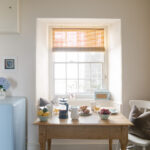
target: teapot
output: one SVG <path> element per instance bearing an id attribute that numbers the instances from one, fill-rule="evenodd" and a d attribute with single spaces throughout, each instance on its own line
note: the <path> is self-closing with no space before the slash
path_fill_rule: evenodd
<path id="1" fill-rule="evenodd" d="M 64 104 L 64 107 L 61 107 L 59 111 L 59 119 L 67 119 L 68 117 L 68 108 L 69 106 L 66 99 L 64 98 L 60 100 L 60 105 L 63 106 Z"/>

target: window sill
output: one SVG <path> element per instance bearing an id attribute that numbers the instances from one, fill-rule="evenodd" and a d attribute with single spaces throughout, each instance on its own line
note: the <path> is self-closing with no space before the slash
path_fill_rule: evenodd
<path id="1" fill-rule="evenodd" d="M 68 102 L 71 102 L 80 101 L 78 102 L 82 101 L 86 102 L 84 101 L 93 102 L 104 102 L 104 101 L 108 102 L 112 101 L 110 102 L 114 101 L 111 99 L 109 100 L 105 99 L 107 100 L 104 99 L 100 100 L 96 100 L 93 98 L 78 98 L 74 99 L 68 99 Z"/>
<path id="2" fill-rule="evenodd" d="M 68 100 L 68 103 L 71 105 L 80 105 L 78 106 L 83 105 L 91 106 L 91 103 L 95 102 L 97 104 L 95 105 L 100 105 L 102 107 L 113 107 L 115 103 L 113 100 L 101 100 L 89 99 L 85 98 L 87 99 L 80 99 Z"/>

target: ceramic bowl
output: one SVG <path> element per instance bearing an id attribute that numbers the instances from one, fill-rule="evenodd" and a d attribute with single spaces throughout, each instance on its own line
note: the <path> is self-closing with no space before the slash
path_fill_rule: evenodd
<path id="1" fill-rule="evenodd" d="M 39 116 L 39 118 L 41 122 L 45 122 L 48 121 L 49 116 Z"/>
<path id="2" fill-rule="evenodd" d="M 108 120 L 108 119 L 110 115 L 111 114 L 102 114 L 98 113 L 100 118 L 103 120 Z"/>

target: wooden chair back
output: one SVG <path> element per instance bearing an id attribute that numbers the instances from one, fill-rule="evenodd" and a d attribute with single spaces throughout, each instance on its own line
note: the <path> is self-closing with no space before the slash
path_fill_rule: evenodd
<path id="1" fill-rule="evenodd" d="M 149 110 L 150 110 L 150 101 L 146 100 L 130 100 L 129 103 L 131 107 L 135 105 L 140 109 L 144 109 L 144 113 L 145 112 Z"/>

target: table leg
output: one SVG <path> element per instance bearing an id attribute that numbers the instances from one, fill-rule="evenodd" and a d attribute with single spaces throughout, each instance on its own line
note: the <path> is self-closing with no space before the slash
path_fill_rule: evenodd
<path id="1" fill-rule="evenodd" d="M 44 141 L 40 141 L 40 150 L 46 150 L 46 142 Z"/>
<path id="2" fill-rule="evenodd" d="M 127 144 L 124 144 L 121 140 L 120 142 L 121 150 L 126 150 Z"/>
<path id="3" fill-rule="evenodd" d="M 51 150 L 51 139 L 48 139 L 48 150 Z"/>
<path id="4" fill-rule="evenodd" d="M 122 132 L 120 142 L 121 150 L 126 150 L 127 145 L 128 141 L 128 127 L 122 127 Z"/>
<path id="5" fill-rule="evenodd" d="M 39 140 L 40 146 L 40 150 L 46 150 L 46 127 L 44 126 L 39 126 Z"/>
<path id="6" fill-rule="evenodd" d="M 112 150 L 112 139 L 109 139 L 109 150 Z"/>

